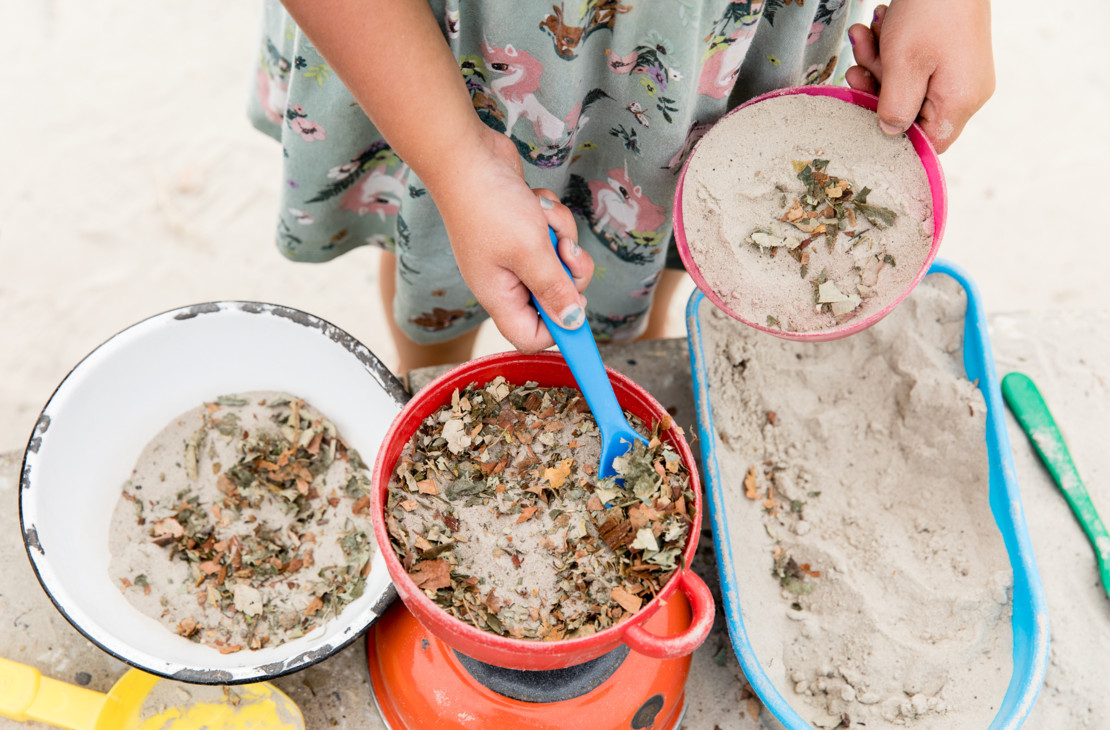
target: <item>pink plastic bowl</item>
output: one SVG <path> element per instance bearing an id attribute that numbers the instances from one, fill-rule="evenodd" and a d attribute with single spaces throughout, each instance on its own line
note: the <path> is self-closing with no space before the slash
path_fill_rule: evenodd
<path id="1" fill-rule="evenodd" d="M 371 506 L 375 537 L 399 596 L 418 621 L 446 644 L 471 657 L 487 663 L 520 670 L 550 670 L 579 664 L 605 654 L 623 643 L 642 655 L 665 659 L 683 657 L 693 652 L 707 637 L 715 615 L 714 603 L 707 585 L 689 568 L 695 553 L 701 525 L 702 499 L 694 457 L 682 435 L 674 428 L 662 432 L 660 438 L 674 448 L 689 471 L 696 508 L 681 566 L 639 612 L 615 625 L 591 635 L 551 642 L 517 639 L 486 632 L 456 618 L 429 599 L 410 579 L 394 552 L 384 520 L 387 487 L 401 451 L 426 417 L 451 401 L 452 392 L 471 383 L 487 384 L 500 374 L 513 383 L 533 381 L 544 387 L 577 387 L 569 368 L 560 354 L 551 352 L 523 355 L 513 352 L 478 358 L 445 373 L 415 394 L 392 424 L 375 461 Z M 608 373 L 621 406 L 650 425 L 669 416 L 664 408 L 634 381 L 610 369 Z M 677 589 L 689 602 L 692 613 L 691 625 L 674 636 L 657 636 L 646 630 L 642 625 L 663 606 Z"/>
<path id="2" fill-rule="evenodd" d="M 895 308 L 925 276 L 939 249 L 946 220 L 947 206 L 947 192 L 943 173 L 936 150 L 920 126 L 915 123 L 905 132 L 921 161 L 928 178 L 932 199 L 934 231 L 930 249 L 910 285 L 882 309 L 866 317 L 852 319 L 842 325 L 815 331 L 799 332 L 782 331 L 748 319 L 734 312 L 705 280 L 692 254 L 686 237 L 683 219 L 682 202 L 685 176 L 691 160 L 696 156 L 699 143 L 688 157 L 681 171 L 674 199 L 674 232 L 678 250 L 684 265 L 699 289 L 720 309 L 730 316 L 756 329 L 788 340 L 813 342 L 839 339 L 861 331 L 875 324 Z M 832 97 L 875 112 L 879 100 L 875 95 L 844 87 L 820 86 L 800 86 L 773 91 L 754 98 L 728 113 L 726 118 L 753 104 L 777 97 L 800 94 Z"/>

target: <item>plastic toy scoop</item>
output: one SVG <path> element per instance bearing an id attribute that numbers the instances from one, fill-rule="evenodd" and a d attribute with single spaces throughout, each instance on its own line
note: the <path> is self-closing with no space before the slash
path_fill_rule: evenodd
<path id="1" fill-rule="evenodd" d="M 618 402 L 588 323 L 574 330 L 567 329 L 556 323 L 532 297 L 533 302 L 567 363 L 599 427 L 602 443 L 598 474 L 600 478 L 615 476 L 614 459 L 627 453 L 637 439 L 647 445 L 647 439 L 636 432 L 628 422 Z M 549 236 L 558 257 L 558 240 L 553 230 L 549 228 Z M 564 270 L 570 275 L 569 269 L 563 264 Z"/>
<path id="2" fill-rule="evenodd" d="M 257 683 L 228 688 L 187 684 L 160 678 L 136 669 L 128 670 L 106 694 L 45 677 L 32 667 L 0 658 L 0 716 L 20 721 L 38 721 L 73 730 L 200 730 L 204 728 L 230 730 L 304 730 L 305 726 L 300 710 L 290 698 L 270 683 Z"/>
<path id="3" fill-rule="evenodd" d="M 1080 477 L 1060 432 L 1039 390 L 1029 377 L 1019 372 L 1011 372 L 1002 379 L 1001 387 L 1005 400 L 1057 484 L 1084 530 L 1094 549 L 1104 590 L 1110 598 L 1110 535 L 1098 514 Z"/>

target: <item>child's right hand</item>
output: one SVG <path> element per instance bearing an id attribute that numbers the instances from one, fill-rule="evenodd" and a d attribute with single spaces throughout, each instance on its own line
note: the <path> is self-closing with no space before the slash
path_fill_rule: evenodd
<path id="1" fill-rule="evenodd" d="M 457 174 L 448 178 L 440 175 L 435 188 L 428 188 L 444 220 L 460 272 L 466 283 L 506 339 L 521 352 L 532 353 L 554 345 L 553 339 L 530 301 L 532 294 L 555 321 L 572 330 L 585 324 L 585 298 L 582 294 L 593 275 L 593 259 L 577 245 L 577 231 L 573 215 L 550 190 L 531 190 L 524 181 L 522 163 L 514 144 L 505 136 L 485 127 L 478 148 L 468 151 L 456 168 Z M 551 244 L 547 228 L 550 224 L 560 242 L 558 259 Z M 559 262 L 560 257 L 572 274 L 568 277 Z"/>
<path id="2" fill-rule="evenodd" d="M 514 143 L 479 120 L 456 61 L 426 0 L 283 0 L 288 10 L 393 149 L 427 187 L 444 220 L 460 272 L 477 299 L 506 338 L 522 352 L 531 353 L 555 344 L 530 301 L 531 293 L 554 319 L 573 329 L 585 322 L 583 292 L 594 270 L 591 257 L 575 245 L 577 234 L 572 214 L 548 191 L 532 191 L 524 181 L 522 164 Z M 548 224 L 561 240 L 559 253 L 574 277 L 573 282 L 563 269 L 548 238 Z M 553 201 L 550 208 L 541 207 L 541 198 Z"/>

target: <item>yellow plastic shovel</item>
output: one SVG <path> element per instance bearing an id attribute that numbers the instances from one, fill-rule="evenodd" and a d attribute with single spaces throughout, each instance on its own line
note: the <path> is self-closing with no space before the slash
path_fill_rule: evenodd
<path id="1" fill-rule="evenodd" d="M 227 688 L 187 684 L 160 678 L 136 669 L 128 670 L 106 694 L 45 677 L 32 667 L 0 658 L 0 715 L 19 721 L 38 721 L 73 730 L 199 730 L 203 728 L 221 728 L 229 730 L 304 730 L 303 716 L 293 701 L 270 683 L 258 683 Z"/>

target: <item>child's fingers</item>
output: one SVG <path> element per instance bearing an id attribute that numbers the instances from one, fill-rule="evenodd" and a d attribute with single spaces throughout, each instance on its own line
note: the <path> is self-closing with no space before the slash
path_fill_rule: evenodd
<path id="1" fill-rule="evenodd" d="M 851 88 L 873 94 L 878 94 L 879 88 L 874 76 L 865 68 L 861 66 L 852 66 L 846 72 L 845 79 Z"/>
<path id="2" fill-rule="evenodd" d="M 872 22 L 870 28 L 876 38 L 880 37 L 883 24 L 888 7 L 886 4 L 880 4 L 874 9 Z"/>
<path id="3" fill-rule="evenodd" d="M 535 309 L 530 305 L 528 292 L 521 286 L 519 291 L 522 300 L 514 303 L 504 301 L 484 302 L 483 306 L 491 317 L 500 332 L 516 349 L 525 354 L 531 354 L 550 347 L 554 342 Z"/>
<path id="4" fill-rule="evenodd" d="M 886 53 L 882 79 L 880 81 L 879 97 L 877 110 L 880 127 L 885 134 L 894 135 L 904 132 L 917 118 L 925 99 L 933 69 L 921 56 L 888 48 Z"/>
<path id="5" fill-rule="evenodd" d="M 557 195 L 551 190 L 543 188 L 536 188 L 531 191 L 536 195 L 545 216 L 559 239 L 566 238 L 577 241 L 577 226 L 572 212 L 560 202 Z"/>
<path id="6" fill-rule="evenodd" d="M 548 246 L 545 251 L 535 256 L 534 260 L 516 271 L 521 281 L 532 294 L 538 303 L 555 323 L 566 329 L 577 329 L 585 323 L 584 297 L 579 293 L 571 276 L 567 275 L 557 259 L 554 248 Z"/>
<path id="7" fill-rule="evenodd" d="M 583 292 L 588 285 L 593 273 L 593 259 L 577 245 L 577 226 L 572 212 L 559 202 L 555 193 L 547 189 L 538 188 L 533 190 L 539 199 L 543 211 L 559 242 L 559 257 L 570 271 L 576 288 L 579 292 Z"/>
<path id="8" fill-rule="evenodd" d="M 581 293 L 585 291 L 592 277 L 594 266 L 591 256 L 575 242 L 564 238 L 559 240 L 559 254 L 560 258 L 570 271 L 576 289 Z"/>
<path id="9" fill-rule="evenodd" d="M 537 231 L 537 236 L 514 249 L 504 265 L 515 275 L 544 311 L 550 316 L 553 321 L 566 329 L 577 329 L 585 323 L 585 298 L 578 292 L 573 276 L 564 269 L 546 230 Z M 546 329 L 540 323 L 541 332 L 546 335 Z M 491 316 L 498 317 L 494 312 L 490 312 Z"/>
<path id="10" fill-rule="evenodd" d="M 848 31 L 853 50 L 853 55 L 858 66 L 868 72 L 872 78 L 873 85 L 877 86 L 882 81 L 882 64 L 880 59 L 878 39 L 870 28 L 861 24 L 855 24 Z"/>
<path id="11" fill-rule="evenodd" d="M 525 354 L 529 354 L 551 347 L 554 342 L 546 326 L 534 307 L 532 300 L 533 293 L 523 281 L 532 277 L 507 267 L 498 267 L 496 271 L 490 271 L 486 278 L 492 289 L 482 301 L 483 306 L 501 333 L 516 349 Z M 573 302 L 584 311 L 586 302 L 575 290 L 571 284 L 571 280 L 559 265 L 559 272 Z M 554 249 L 548 242 L 546 250 L 554 261 Z M 549 300 L 552 294 L 545 293 L 545 298 Z M 559 317 L 553 315 L 557 322 Z M 586 320 L 583 314 L 581 320 Z"/>

